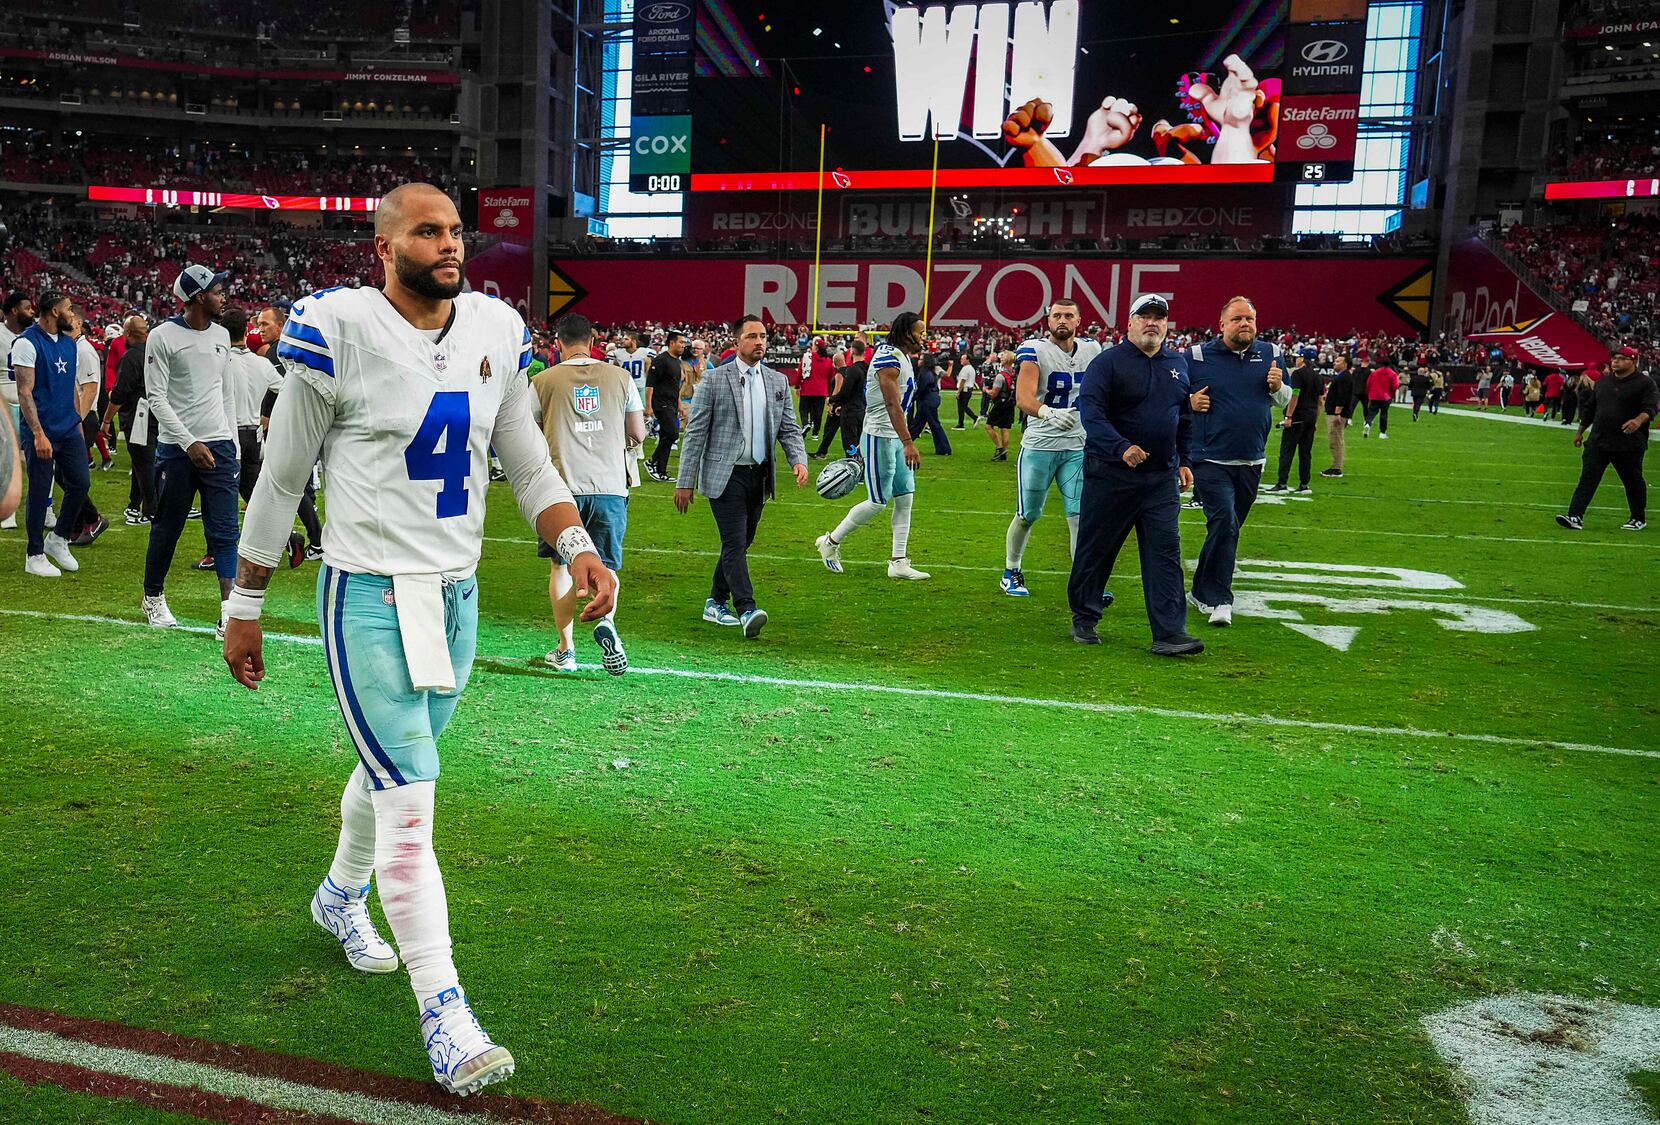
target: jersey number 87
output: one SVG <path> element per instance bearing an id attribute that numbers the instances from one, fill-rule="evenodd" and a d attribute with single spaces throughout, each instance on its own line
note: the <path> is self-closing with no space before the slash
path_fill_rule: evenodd
<path id="1" fill-rule="evenodd" d="M 1070 408 L 1074 381 L 1073 373 L 1057 371 L 1051 373 L 1047 389 L 1043 399 L 1043 404 L 1058 409 Z"/>
<path id="2" fill-rule="evenodd" d="M 443 519 L 464 515 L 468 507 L 467 483 L 471 469 L 470 438 L 470 397 L 466 391 L 445 391 L 435 393 L 424 418 L 404 454 L 409 479 L 413 481 L 437 480 L 443 483 L 436 496 L 436 518 Z M 437 449 L 441 440 L 444 446 L 442 453 Z"/>

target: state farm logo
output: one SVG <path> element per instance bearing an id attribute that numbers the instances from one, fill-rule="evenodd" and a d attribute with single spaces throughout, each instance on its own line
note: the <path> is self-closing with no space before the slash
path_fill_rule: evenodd
<path id="1" fill-rule="evenodd" d="M 508 207 L 502 207 L 491 223 L 496 229 L 509 229 L 518 227 L 521 223 L 512 209 Z"/>
<path id="2" fill-rule="evenodd" d="M 681 21 L 690 15 L 691 9 L 686 4 L 671 2 L 652 3 L 641 10 L 640 15 L 643 20 L 649 23 L 669 23 Z"/>
<path id="3" fill-rule="evenodd" d="M 1317 148 L 1328 149 L 1336 146 L 1337 140 L 1330 132 L 1327 126 L 1323 124 L 1313 124 L 1303 136 L 1299 137 L 1295 143 L 1298 148 L 1309 150 Z"/>
<path id="4" fill-rule="evenodd" d="M 1300 107 L 1286 106 L 1282 112 L 1282 120 L 1287 123 L 1342 122 L 1358 120 L 1358 108 L 1340 108 L 1327 105 L 1313 107 Z"/>
<path id="5" fill-rule="evenodd" d="M 1305 45 L 1300 54 L 1305 61 L 1316 64 L 1330 64 L 1339 62 L 1348 56 L 1350 50 L 1346 44 L 1335 40 L 1319 40 Z"/>

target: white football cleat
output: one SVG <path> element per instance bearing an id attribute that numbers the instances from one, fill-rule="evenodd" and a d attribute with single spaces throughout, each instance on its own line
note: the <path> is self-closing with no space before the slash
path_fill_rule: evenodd
<path id="1" fill-rule="evenodd" d="M 150 596 L 145 595 L 141 604 L 148 623 L 151 627 L 164 628 L 173 628 L 178 626 L 178 622 L 171 613 L 163 595 Z"/>
<path id="2" fill-rule="evenodd" d="M 1186 596 L 1187 603 L 1197 611 L 1203 614 L 1209 615 L 1215 612 L 1216 607 L 1207 604 L 1200 601 L 1190 592 Z"/>
<path id="3" fill-rule="evenodd" d="M 44 548 L 46 556 L 58 567 L 65 571 L 73 572 L 78 571 L 79 565 L 70 552 L 68 541 L 59 536 L 54 531 L 46 534 L 44 541 Z"/>
<path id="4" fill-rule="evenodd" d="M 459 1096 L 465 1096 L 513 1074 L 515 1063 L 509 1051 L 498 1045 L 483 1031 L 459 988 L 452 988 L 421 1004 L 421 1030 L 435 1079 L 443 1088 Z"/>
<path id="5" fill-rule="evenodd" d="M 46 577 L 59 577 L 63 572 L 44 555 L 27 555 L 25 566 L 25 573 L 33 576 Z"/>
<path id="6" fill-rule="evenodd" d="M 593 628 L 593 638 L 602 651 L 602 666 L 607 673 L 616 676 L 624 674 L 628 667 L 628 660 L 618 632 L 612 619 L 605 616 Z"/>
<path id="7" fill-rule="evenodd" d="M 1209 625 L 1217 627 L 1224 627 L 1232 625 L 1232 608 L 1230 604 L 1216 606 L 1209 615 Z"/>
<path id="8" fill-rule="evenodd" d="M 559 671 L 566 672 L 574 672 L 576 668 L 576 661 L 574 649 L 569 650 L 557 649 L 547 653 L 544 658 L 545 664 Z"/>
<path id="9" fill-rule="evenodd" d="M 889 577 L 908 580 L 923 580 L 928 579 L 930 575 L 915 568 L 908 557 L 899 559 L 890 560 L 887 571 Z"/>
<path id="10" fill-rule="evenodd" d="M 815 539 L 815 545 L 826 568 L 833 573 L 839 574 L 844 572 L 839 552 L 841 546 L 833 541 L 827 533 Z"/>
<path id="11" fill-rule="evenodd" d="M 366 973 L 381 974 L 395 971 L 399 964 L 396 952 L 378 933 L 367 909 L 367 897 L 370 887 L 368 883 L 353 893 L 340 887 L 326 876 L 311 900 L 311 915 L 317 924 L 340 942 L 352 967 Z"/>

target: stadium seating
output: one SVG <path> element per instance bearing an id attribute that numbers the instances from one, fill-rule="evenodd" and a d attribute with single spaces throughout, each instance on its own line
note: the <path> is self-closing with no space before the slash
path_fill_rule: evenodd
<path id="1" fill-rule="evenodd" d="M 1609 344 L 1630 342 L 1654 352 L 1655 304 L 1660 294 L 1660 219 L 1651 214 L 1636 213 L 1587 225 L 1567 223 L 1548 226 L 1511 225 L 1504 234 L 1504 245 L 1533 275 L 1538 287 L 1554 294 L 1563 302 L 1587 301 L 1585 310 L 1575 315 Z"/>

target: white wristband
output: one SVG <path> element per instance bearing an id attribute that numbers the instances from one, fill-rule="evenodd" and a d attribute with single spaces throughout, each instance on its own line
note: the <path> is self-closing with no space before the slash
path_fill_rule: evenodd
<path id="1" fill-rule="evenodd" d="M 597 554 L 597 548 L 583 526 L 579 524 L 567 528 L 558 535 L 555 545 L 556 553 L 568 563 L 575 560 L 578 555 L 587 552 Z"/>
<path id="2" fill-rule="evenodd" d="M 265 591 L 261 590 L 249 590 L 234 584 L 230 594 L 224 604 L 227 618 L 231 619 L 255 621 L 260 619 Z"/>

